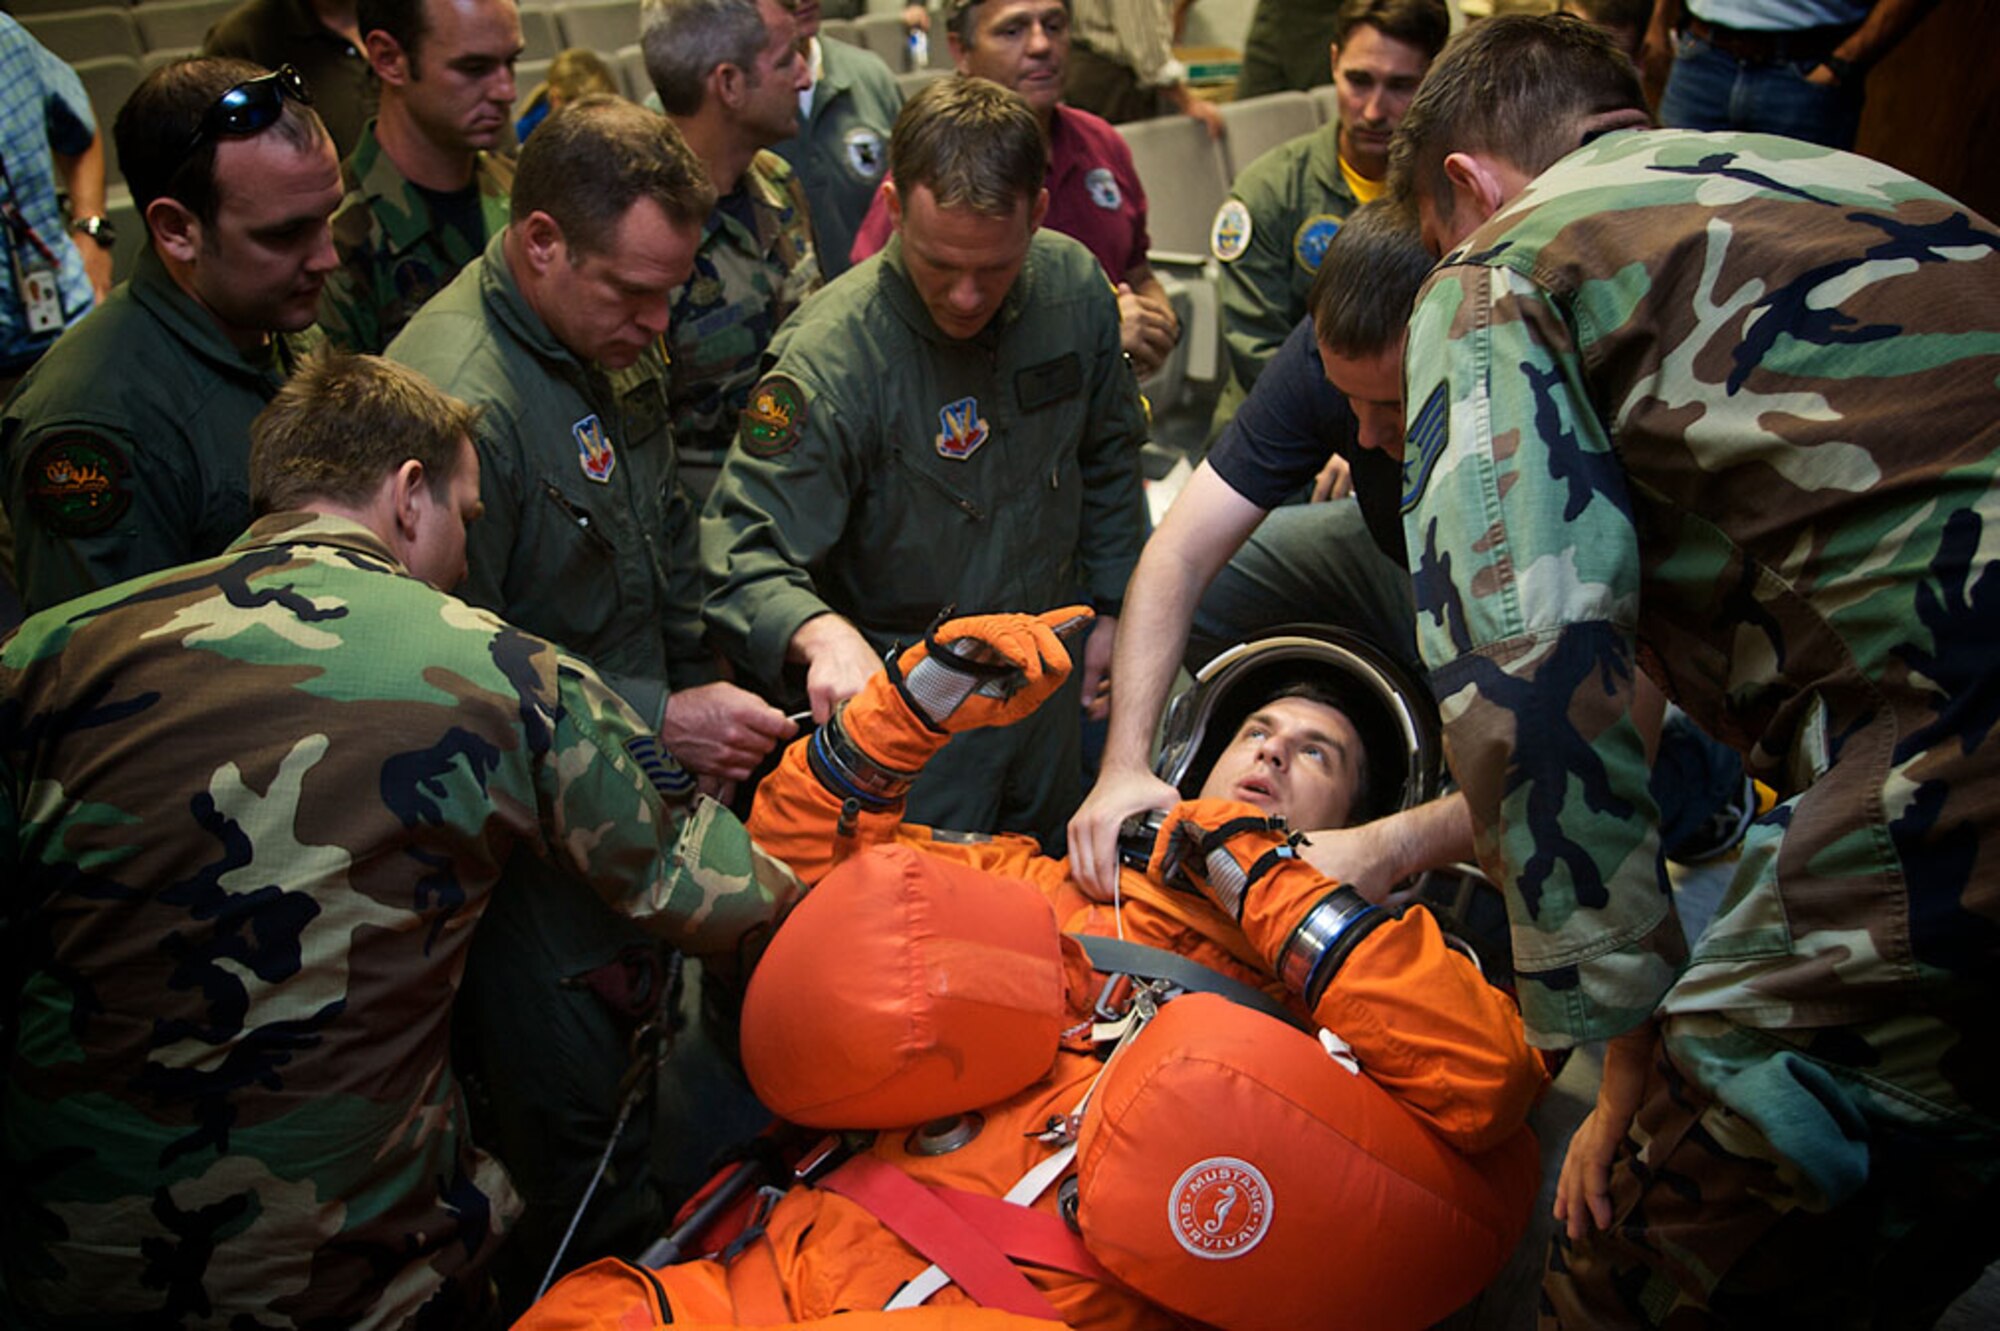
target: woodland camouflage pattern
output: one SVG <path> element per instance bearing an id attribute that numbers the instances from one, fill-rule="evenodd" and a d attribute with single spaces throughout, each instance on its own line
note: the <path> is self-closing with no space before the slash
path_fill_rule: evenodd
<path id="1" fill-rule="evenodd" d="M 318 323 L 330 342 L 346 350 L 379 354 L 421 307 L 484 250 L 484 241 L 506 228 L 514 166 L 510 159 L 484 151 L 477 154 L 473 179 L 485 234 L 475 241 L 437 222 L 423 192 L 408 181 L 380 145 L 372 120 L 342 168 L 346 193 L 329 226 L 340 261 L 322 288 Z"/>
<path id="2" fill-rule="evenodd" d="M 21 1018 L 5 1084 L 4 1262 L 7 1289 L 45 1317 L 120 1326 L 461 1326 L 486 1299 L 486 1264 L 517 1203 L 502 1166 L 470 1144 L 447 1052 L 451 1008 L 468 944 L 502 864 L 517 847 L 547 858 L 668 939 L 696 953 L 727 946 L 797 889 L 720 806 L 663 799 L 688 784 L 636 715 L 588 669 L 547 644 L 406 575 L 373 534 L 339 519 L 295 513 L 263 518 L 224 555 L 107 589 L 32 618 L 0 653 L 0 853 L 6 863 L 4 965 Z"/>
<path id="3" fill-rule="evenodd" d="M 1952 1111 L 1953 1042 L 1934 1017 L 1915 1011 L 1851 1026 L 1774 1031 L 1735 1025 L 1723 1014 L 1691 1013 L 1669 1019 L 1622 1156 L 1610 1174 L 1611 1225 L 1572 1244 L 1557 1225 L 1546 1255 L 1539 1326 L 1596 1330 L 1609 1327 L 1704 1331 L 1717 1327 L 1788 1328 L 1930 1327 L 1995 1257 L 1991 1219 L 2000 1189 L 2000 1140 L 1989 1117 Z"/>
<path id="4" fill-rule="evenodd" d="M 1555 1046 L 1625 1031 L 1652 1013 L 1724 1012 L 1745 1026 L 1780 1031 L 1844 1024 L 1921 1006 L 1937 1017 L 1928 1062 L 1941 1081 L 1992 1109 L 2000 1037 L 1990 1019 L 2000 916 L 1999 826 L 2000 582 L 1989 565 L 2000 530 L 2000 232 L 1958 203 L 1878 163 L 1768 136 L 1651 132 L 1610 135 L 1561 160 L 1446 259 L 1427 284 L 1409 334 L 1404 512 L 1423 648 L 1446 719 L 1448 755 L 1472 802 L 1482 861 L 1508 890 L 1523 1011 L 1536 1042 Z M 1658 859 L 1641 739 L 1627 717 L 1636 670 L 1644 669 L 1781 799 L 1752 829 L 1719 912 L 1689 954 Z"/>
<path id="5" fill-rule="evenodd" d="M 690 279 L 673 293 L 668 342 L 669 389 L 676 446 L 683 460 L 719 467 L 738 429 L 738 419 L 763 369 L 762 357 L 780 323 L 821 285 L 821 269 L 812 243 L 809 211 L 801 183 L 789 164 L 771 151 L 759 151 L 745 170 L 740 187 L 755 225 L 754 230 L 719 204 L 706 220 Z"/>

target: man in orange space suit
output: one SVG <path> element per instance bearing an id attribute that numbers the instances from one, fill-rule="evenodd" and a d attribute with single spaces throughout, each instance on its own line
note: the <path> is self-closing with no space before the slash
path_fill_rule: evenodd
<path id="1" fill-rule="evenodd" d="M 780 1119 L 834 1133 L 722 1254 L 653 1270 L 605 1261 L 567 1278 L 518 1325 L 527 1328 L 809 1324 L 858 1331 L 878 1326 L 1172 1328 L 1424 1327 L 1469 1298 L 1502 1267 L 1522 1230 L 1538 1184 L 1538 1151 L 1523 1119 L 1546 1079 L 1510 998 L 1487 984 L 1422 906 L 1397 915 L 1326 879 L 1295 853 L 1288 826 L 1335 826 L 1389 798 L 1363 753 L 1363 735 L 1379 735 L 1360 694 L 1324 671 L 1272 682 L 1217 726 L 1212 766 L 1151 836 L 1145 866 L 1124 869 L 1118 901 L 1095 904 L 1027 837 L 964 838 L 901 822 L 901 793 L 951 734 L 1026 716 L 1070 670 L 1064 640 L 1088 610 L 954 619 L 899 657 L 815 734 L 796 743 L 759 791 L 750 824 L 759 842 L 816 885 L 772 938 L 745 995 L 741 1051 L 752 1086 Z"/>

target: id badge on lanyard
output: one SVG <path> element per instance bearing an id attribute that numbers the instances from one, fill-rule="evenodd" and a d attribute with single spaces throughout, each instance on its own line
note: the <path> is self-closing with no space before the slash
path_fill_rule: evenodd
<path id="1" fill-rule="evenodd" d="M 0 207 L 0 215 L 5 217 L 16 290 L 19 294 L 28 331 L 37 334 L 59 331 L 64 325 L 59 283 L 60 275 L 53 254 L 10 202 Z"/>
<path id="2" fill-rule="evenodd" d="M 11 178 L 0 162 L 0 181 L 5 183 L 9 197 L 0 206 L 0 224 L 4 226 L 16 291 L 21 304 L 27 329 L 34 334 L 57 332 L 64 326 L 58 257 L 23 215 L 13 194 Z"/>

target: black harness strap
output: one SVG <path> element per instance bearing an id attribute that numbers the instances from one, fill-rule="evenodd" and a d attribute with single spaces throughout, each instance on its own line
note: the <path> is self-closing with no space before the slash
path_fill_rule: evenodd
<path id="1" fill-rule="evenodd" d="M 1101 971 L 1128 974 L 1149 980 L 1164 980 L 1188 991 L 1214 994 L 1311 1033 L 1315 1028 L 1266 993 L 1170 951 L 1108 937 L 1072 933 L 1094 967 Z"/>

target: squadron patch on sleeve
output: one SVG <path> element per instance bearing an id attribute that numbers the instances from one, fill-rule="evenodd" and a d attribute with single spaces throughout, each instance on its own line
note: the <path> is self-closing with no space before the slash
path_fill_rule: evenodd
<path id="1" fill-rule="evenodd" d="M 1448 441 L 1448 408 L 1445 383 L 1439 382 L 1411 421 L 1405 440 L 1401 510 L 1405 515 L 1414 508 L 1422 497 L 1432 472 Z"/>
<path id="2" fill-rule="evenodd" d="M 842 138 L 847 167 L 858 180 L 873 182 L 881 179 L 887 162 L 886 150 L 882 136 L 876 129 L 866 126 L 857 126 L 848 130 Z"/>
<path id="3" fill-rule="evenodd" d="M 1252 237 L 1253 223 L 1246 205 L 1240 200 L 1232 198 L 1225 201 L 1218 210 L 1213 221 L 1211 237 L 1211 253 L 1220 262 L 1233 262 L 1245 252 Z"/>
<path id="4" fill-rule="evenodd" d="M 801 385 L 789 375 L 777 373 L 765 376 L 754 389 L 739 419 L 739 441 L 746 453 L 754 457 L 769 458 L 782 455 L 796 446 L 808 418 L 807 396 Z"/>
<path id="5" fill-rule="evenodd" d="M 1331 241 L 1340 228 L 1342 220 L 1334 215 L 1321 213 L 1311 216 L 1299 227 L 1294 237 L 1293 250 L 1296 262 L 1307 272 L 1316 274 Z"/>
<path id="6" fill-rule="evenodd" d="M 67 431 L 52 435 L 35 448 L 27 461 L 24 478 L 25 498 L 31 510 L 47 529 L 58 536 L 74 538 L 102 534 L 122 518 L 132 504 L 131 469 L 122 449 L 110 438 L 84 431 Z"/>

